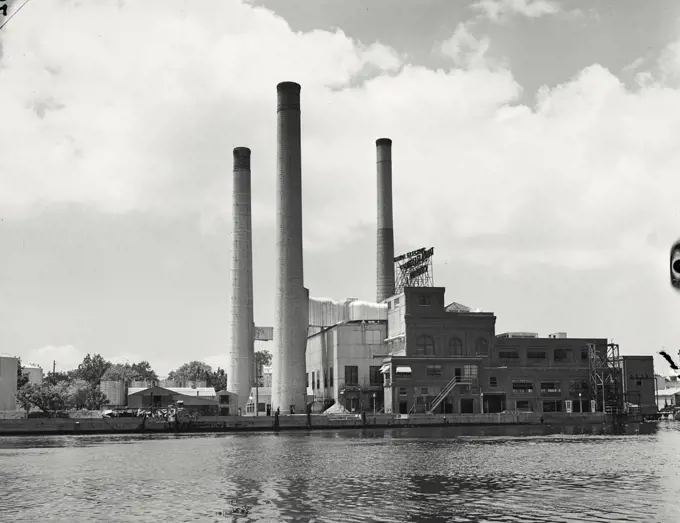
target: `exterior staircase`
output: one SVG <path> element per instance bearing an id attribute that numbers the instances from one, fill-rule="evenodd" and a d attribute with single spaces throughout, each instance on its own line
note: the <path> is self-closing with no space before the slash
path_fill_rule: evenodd
<path id="1" fill-rule="evenodd" d="M 465 377 L 455 376 L 442 390 L 435 398 L 432 402 L 429 408 L 430 413 L 434 411 L 451 392 L 457 385 L 472 385 L 472 377 Z"/>

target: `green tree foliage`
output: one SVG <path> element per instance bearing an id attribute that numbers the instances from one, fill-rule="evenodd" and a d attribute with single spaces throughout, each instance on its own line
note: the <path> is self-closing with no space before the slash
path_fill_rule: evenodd
<path id="1" fill-rule="evenodd" d="M 65 408 L 67 403 L 67 394 L 64 386 L 56 385 L 52 385 L 48 383 L 44 383 L 40 385 L 34 384 L 28 384 L 22 387 L 16 394 L 16 398 L 21 407 L 28 411 L 35 406 L 44 412 L 49 414 L 57 410 Z"/>
<path id="2" fill-rule="evenodd" d="M 213 372 L 212 367 L 204 362 L 196 361 L 192 361 L 184 364 L 177 369 L 169 373 L 169 379 L 179 383 L 182 382 L 205 381 L 209 381 L 210 377 Z"/>
<path id="3" fill-rule="evenodd" d="M 111 365 L 111 363 L 105 360 L 101 355 L 97 354 L 92 356 L 88 353 L 81 364 L 77 367 L 76 374 L 77 378 L 87 381 L 93 387 L 98 386 L 103 376 Z"/>
<path id="4" fill-rule="evenodd" d="M 145 360 L 140 362 L 132 364 L 132 368 L 135 374 L 135 380 L 155 382 L 158 381 L 158 377 L 156 373 L 152 368 L 150 363 Z"/>
<path id="5" fill-rule="evenodd" d="M 17 390 L 21 389 L 25 385 L 27 384 L 29 380 L 28 376 L 24 374 L 24 368 L 21 363 L 21 359 L 18 357 L 17 366 Z"/>
<path id="6" fill-rule="evenodd" d="M 44 377 L 43 383 L 48 383 L 54 385 L 63 382 L 70 383 L 76 379 L 76 370 L 71 370 L 66 372 L 54 372 L 56 373 L 49 372 L 45 378 Z"/>
<path id="7" fill-rule="evenodd" d="M 263 380 L 263 367 L 266 366 L 271 365 L 272 361 L 272 355 L 269 351 L 265 350 L 255 351 L 255 359 L 259 377 L 260 381 L 260 386 L 262 386 Z"/>
<path id="8" fill-rule="evenodd" d="M 142 362 L 131 364 L 127 363 L 123 364 L 112 364 L 103 375 L 102 380 L 119 381 L 124 381 L 128 382 L 135 381 L 141 381 L 154 382 L 158 381 L 158 377 L 148 361 L 142 361 Z"/>
<path id="9" fill-rule="evenodd" d="M 217 393 L 218 392 L 227 389 L 227 376 L 224 370 L 218 367 L 216 371 L 210 373 L 207 380 L 207 385 L 213 387 Z"/>
<path id="10" fill-rule="evenodd" d="M 35 407 L 46 413 L 50 414 L 57 410 L 68 409 L 85 409 L 96 410 L 109 403 L 99 386 L 93 386 L 84 380 L 74 380 L 70 382 L 61 381 L 56 384 L 44 382 L 40 385 L 28 384 L 16 393 L 16 398 L 21 407 L 28 411 Z"/>

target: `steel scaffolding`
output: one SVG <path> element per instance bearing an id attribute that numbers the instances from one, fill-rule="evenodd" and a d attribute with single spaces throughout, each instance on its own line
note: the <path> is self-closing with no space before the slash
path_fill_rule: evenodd
<path id="1" fill-rule="evenodd" d="M 609 414 L 621 415 L 624 411 L 622 359 L 619 354 L 619 344 L 609 343 L 605 346 L 597 347 L 595 343 L 589 343 L 588 347 L 589 355 L 589 380 L 591 396 L 596 402 L 596 410 Z"/>

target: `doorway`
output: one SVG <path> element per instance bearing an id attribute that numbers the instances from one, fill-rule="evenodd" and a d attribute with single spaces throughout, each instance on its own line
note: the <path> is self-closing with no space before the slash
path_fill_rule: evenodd
<path id="1" fill-rule="evenodd" d="M 407 414 L 408 412 L 408 405 L 407 401 L 400 401 L 399 404 L 399 413 L 402 414 Z"/>
<path id="2" fill-rule="evenodd" d="M 484 413 L 498 413 L 503 412 L 506 408 L 506 399 L 505 395 L 501 394 L 484 394 Z"/>
<path id="3" fill-rule="evenodd" d="M 461 413 L 464 414 L 473 414 L 474 412 L 474 399 L 472 398 L 462 398 L 460 404 L 461 402 Z"/>

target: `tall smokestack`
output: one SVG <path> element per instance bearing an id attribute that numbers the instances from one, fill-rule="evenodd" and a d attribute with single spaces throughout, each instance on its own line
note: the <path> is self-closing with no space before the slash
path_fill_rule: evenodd
<path id="1" fill-rule="evenodd" d="M 308 325 L 308 294 L 303 281 L 302 196 L 301 177 L 301 158 L 300 85 L 292 82 L 282 82 L 277 85 L 277 139 L 278 143 L 277 174 L 277 232 L 276 305 L 274 333 L 274 352 L 272 364 L 272 408 L 280 408 L 286 414 L 293 405 L 297 413 L 303 412 L 306 401 L 306 361 L 305 357 Z"/>
<path id="2" fill-rule="evenodd" d="M 393 210 L 392 201 L 392 159 L 391 155 L 392 145 L 392 140 L 388 138 L 381 138 L 376 140 L 377 158 L 377 288 L 376 301 L 380 302 L 395 294 L 394 254 Z"/>
<path id="3" fill-rule="evenodd" d="M 253 284 L 252 251 L 251 194 L 250 148 L 238 147 L 233 150 L 233 186 L 232 207 L 233 211 L 232 254 L 231 342 L 229 366 L 227 372 L 227 390 L 238 395 L 238 405 L 244 413 L 248 400 L 253 377 L 254 341 Z"/>

